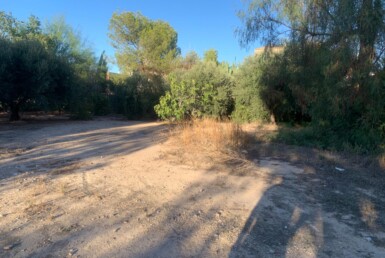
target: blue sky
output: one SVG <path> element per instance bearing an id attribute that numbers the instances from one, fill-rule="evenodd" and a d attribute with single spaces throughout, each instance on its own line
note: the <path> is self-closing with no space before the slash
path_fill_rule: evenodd
<path id="1" fill-rule="evenodd" d="M 0 0 L 0 10 L 7 12 L 19 19 L 25 20 L 32 14 L 40 18 L 44 22 L 58 16 L 65 16 L 66 22 L 80 32 L 89 43 L 98 56 L 104 49 L 109 56 L 114 56 L 114 49 L 110 46 L 110 42 L 107 34 L 109 21 L 113 13 L 127 11 L 135 12 L 139 11 L 145 16 L 154 20 L 163 20 L 169 23 L 178 33 L 178 43 L 183 55 L 193 49 L 202 57 L 205 50 L 213 48 L 219 51 L 219 61 L 235 62 L 239 63 L 253 52 L 253 48 L 258 46 L 257 44 L 247 49 L 242 49 L 234 32 L 241 24 L 236 14 L 238 10 L 242 9 L 243 5 L 241 0 L 143 0 L 19 0 Z M 118 69 L 111 64 L 111 70 L 115 71 Z"/>

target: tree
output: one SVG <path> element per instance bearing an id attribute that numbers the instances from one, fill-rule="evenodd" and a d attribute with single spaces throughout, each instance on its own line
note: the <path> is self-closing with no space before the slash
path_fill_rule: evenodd
<path id="1" fill-rule="evenodd" d="M 190 69 L 195 65 L 200 62 L 200 59 L 198 55 L 195 51 L 189 51 L 181 61 L 181 68 L 186 69 L 186 70 Z"/>
<path id="2" fill-rule="evenodd" d="M 364 68 L 364 66 L 377 64 L 385 53 L 385 42 L 383 41 L 385 32 L 385 19 L 384 2 L 381 0 L 341 0 L 337 1 L 319 0 L 304 0 L 300 1 L 284 0 L 251 0 L 249 3 L 249 8 L 247 12 L 241 12 L 240 16 L 245 26 L 244 28 L 238 31 L 241 37 L 241 43 L 248 44 L 258 39 L 262 39 L 267 45 L 273 45 L 286 38 L 288 38 L 321 44 L 326 44 L 330 47 L 349 47 L 355 52 L 356 58 L 353 67 L 359 70 Z"/>
<path id="3" fill-rule="evenodd" d="M 311 123 L 316 130 L 318 135 L 326 135 L 332 132 L 337 138 L 346 140 L 345 145 L 354 146 L 378 146 L 379 135 L 385 118 L 385 94 L 382 83 L 385 49 L 385 19 L 384 0 L 340 0 L 336 1 L 320 0 L 304 0 L 300 1 L 284 0 L 250 0 L 248 4 L 248 9 L 240 14 L 244 27 L 238 31 L 243 45 L 248 45 L 256 40 L 261 40 L 269 47 L 279 44 L 285 44 L 285 49 L 280 57 L 272 57 L 271 67 L 265 67 L 262 80 L 267 89 L 266 100 L 274 93 L 280 96 L 281 103 L 289 103 L 295 115 L 300 114 L 301 119 L 310 116 Z M 275 106 L 270 101 L 270 107 Z M 274 68 L 278 66 L 279 70 Z"/>
<path id="4" fill-rule="evenodd" d="M 26 23 L 18 20 L 11 15 L 4 12 L 0 10 L 0 36 L 13 41 L 17 40 L 30 39 L 43 40 L 44 36 L 42 32 L 40 20 L 35 16 L 31 15 Z"/>
<path id="5" fill-rule="evenodd" d="M 32 106 L 47 110 L 63 110 L 69 107 L 69 103 L 78 98 L 80 89 L 91 84 L 97 72 L 96 61 L 91 50 L 81 39 L 80 34 L 76 32 L 66 24 L 64 18 L 57 19 L 49 23 L 43 29 L 38 17 L 32 16 L 25 22 L 18 20 L 11 15 L 0 11 L 0 34 L 2 45 L 0 51 L 1 59 L 0 84 L 0 92 L 4 93 L 0 100 L 2 106 L 6 106 L 11 112 L 10 120 L 19 120 L 19 109 L 27 109 Z M 87 94 L 83 94 L 83 100 L 78 102 L 84 103 Z"/>
<path id="6" fill-rule="evenodd" d="M 260 121 L 265 121 L 269 118 L 269 113 L 265 103 L 262 99 L 262 95 L 265 86 L 261 80 L 263 71 L 262 67 L 264 64 L 262 58 L 248 57 L 239 68 L 235 75 L 236 83 L 233 92 L 234 97 L 235 101 L 235 109 L 232 115 L 233 119 L 243 122 L 247 122 L 259 120 Z"/>
<path id="7" fill-rule="evenodd" d="M 218 51 L 214 49 L 211 49 L 207 50 L 204 54 L 204 62 L 214 62 L 212 63 L 218 64 Z"/>
<path id="8" fill-rule="evenodd" d="M 61 57 L 67 60 L 75 70 L 77 75 L 84 79 L 91 76 L 97 68 L 97 63 L 93 52 L 85 40 L 83 40 L 80 32 L 76 31 L 69 25 L 65 21 L 64 17 L 58 17 L 47 23 L 44 29 L 44 33 L 49 39 L 48 46 L 56 55 Z"/>
<path id="9" fill-rule="evenodd" d="M 50 55 L 41 43 L 35 40 L 27 40 L 12 42 L 5 39 L 0 39 L 0 102 L 8 107 L 11 111 L 10 120 L 20 120 L 19 111 L 24 104 L 40 101 L 44 96 L 44 92 L 47 91 L 52 80 L 51 73 L 51 64 L 52 64 Z"/>
<path id="10" fill-rule="evenodd" d="M 124 12 L 122 13 L 114 13 L 110 21 L 110 30 L 109 37 L 111 38 L 113 47 L 117 49 L 116 58 L 119 66 L 121 70 L 127 73 L 131 73 L 135 71 L 143 72 L 151 74 L 166 74 L 171 71 L 175 58 L 180 54 L 180 50 L 177 46 L 177 34 L 173 28 L 167 23 L 163 21 L 154 21 L 150 20 L 139 13 Z"/>
<path id="11" fill-rule="evenodd" d="M 192 68 L 184 73 L 172 73 L 170 76 L 170 89 L 165 95 L 160 98 L 159 104 L 155 106 L 155 110 L 159 117 L 163 119 L 173 119 L 180 120 L 192 118 L 213 117 L 219 119 L 229 117 L 233 109 L 234 105 L 232 95 L 232 91 L 234 84 L 233 78 L 227 69 L 219 66 L 212 62 L 199 63 Z"/>

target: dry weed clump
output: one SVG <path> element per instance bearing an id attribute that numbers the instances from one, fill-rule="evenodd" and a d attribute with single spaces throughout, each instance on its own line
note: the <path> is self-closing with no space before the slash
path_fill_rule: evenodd
<path id="1" fill-rule="evenodd" d="M 231 166 L 233 168 L 243 166 L 248 162 L 244 157 L 246 152 L 245 149 L 248 142 L 248 134 L 244 132 L 240 126 L 228 121 L 224 122 L 220 122 L 212 119 L 203 119 L 184 122 L 176 126 L 172 132 L 172 144 L 179 150 L 175 153 L 182 163 L 188 163 L 198 167 L 203 167 L 217 165 Z"/>
<path id="2" fill-rule="evenodd" d="M 382 154 L 378 156 L 378 161 L 380 168 L 385 169 L 385 153 Z"/>

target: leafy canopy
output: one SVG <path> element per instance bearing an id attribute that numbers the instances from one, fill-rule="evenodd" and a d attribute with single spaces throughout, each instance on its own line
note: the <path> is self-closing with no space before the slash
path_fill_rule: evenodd
<path id="1" fill-rule="evenodd" d="M 117 62 L 120 68 L 123 72 L 130 73 L 136 71 L 154 74 L 166 74 L 171 71 L 175 58 L 180 54 L 180 50 L 177 46 L 177 33 L 169 24 L 163 21 L 151 21 L 140 13 L 126 12 L 121 13 L 114 13 L 110 21 L 109 29 L 110 29 L 109 37 L 111 38 L 113 47 L 117 49 L 116 56 Z"/>
<path id="2" fill-rule="evenodd" d="M 203 62 L 195 64 L 191 69 L 181 73 L 175 72 L 170 75 L 170 89 L 165 95 L 160 98 L 160 103 L 155 106 L 155 110 L 159 117 L 163 119 L 180 120 L 192 118 L 212 117 L 217 118 L 222 118 L 229 117 L 233 109 L 233 105 L 232 90 L 234 86 L 234 80 L 226 66 L 217 66 L 214 62 Z"/>

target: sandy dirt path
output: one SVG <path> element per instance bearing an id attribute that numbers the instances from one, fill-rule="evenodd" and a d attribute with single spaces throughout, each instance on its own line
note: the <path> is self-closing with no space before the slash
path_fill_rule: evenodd
<path id="1" fill-rule="evenodd" d="M 322 178 L 314 178 L 314 172 L 302 166 L 267 157 L 254 157 L 255 171 L 243 176 L 236 176 L 224 171 L 213 169 L 198 169 L 172 162 L 164 155 L 170 147 L 165 134 L 166 127 L 158 123 L 147 123 L 107 120 L 80 122 L 57 122 L 2 126 L 0 135 L 0 257 L 385 257 L 385 250 L 382 244 L 385 239 L 384 231 L 377 218 L 383 214 L 367 218 L 367 224 L 373 223 L 377 229 L 372 231 L 357 226 L 354 213 L 333 213 L 312 191 L 325 184 Z M 367 211 L 376 207 L 367 202 Z"/>

